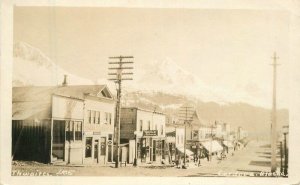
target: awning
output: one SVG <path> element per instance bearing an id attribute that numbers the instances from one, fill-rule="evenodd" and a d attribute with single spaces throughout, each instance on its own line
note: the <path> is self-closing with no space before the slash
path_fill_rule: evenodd
<path id="1" fill-rule="evenodd" d="M 232 143 L 233 142 L 227 141 L 223 141 L 223 144 L 229 148 L 233 148 L 234 147 Z"/>
<path id="2" fill-rule="evenodd" d="M 223 148 L 217 141 L 213 140 L 214 141 L 201 142 L 205 149 L 209 151 L 210 152 L 215 152 L 222 151 L 223 149 Z"/>
<path id="3" fill-rule="evenodd" d="M 193 152 L 188 149 L 185 150 L 186 151 L 186 155 L 188 155 L 189 156 L 195 154 Z M 184 152 L 184 148 L 180 147 L 181 148 L 177 147 L 177 148 L 181 153 L 185 153 Z"/>

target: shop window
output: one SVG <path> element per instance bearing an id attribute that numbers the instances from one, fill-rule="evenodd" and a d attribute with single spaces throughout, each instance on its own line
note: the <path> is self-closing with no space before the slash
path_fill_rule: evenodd
<path id="1" fill-rule="evenodd" d="M 73 132 L 73 121 L 66 121 L 66 140 L 69 141 L 73 141 L 74 137 L 72 136 L 74 135 Z"/>
<path id="2" fill-rule="evenodd" d="M 86 140 L 85 152 L 85 156 L 86 158 L 91 157 L 92 157 L 92 137 L 87 137 Z"/>
<path id="3" fill-rule="evenodd" d="M 65 141 L 65 121 L 54 120 L 53 127 L 53 143 L 64 143 Z"/>
<path id="4" fill-rule="evenodd" d="M 74 121 L 75 136 L 75 140 L 82 140 L 82 122 L 76 121 L 75 123 Z"/>

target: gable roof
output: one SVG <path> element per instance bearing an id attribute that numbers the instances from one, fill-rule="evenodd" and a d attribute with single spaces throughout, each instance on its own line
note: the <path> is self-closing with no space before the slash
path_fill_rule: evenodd
<path id="1" fill-rule="evenodd" d="M 200 117 L 197 111 L 195 110 L 191 115 L 189 119 L 193 120 L 191 121 L 191 125 L 195 128 L 200 127 L 205 127 L 209 126 L 207 122 L 208 121 L 206 121 Z M 179 120 L 179 124 L 183 124 L 183 120 Z"/>
<path id="2" fill-rule="evenodd" d="M 37 86 L 17 87 L 13 87 L 13 102 L 20 101 L 27 101 L 40 100 L 38 101 L 45 100 L 49 100 L 53 94 L 70 97 L 81 99 L 83 99 L 85 95 L 98 96 L 104 96 L 100 94 L 102 90 L 107 89 L 106 85 L 76 85 L 72 86 Z M 112 98 L 112 96 L 109 92 L 108 96 Z"/>
<path id="3" fill-rule="evenodd" d="M 35 86 L 17 87 L 13 87 L 12 100 L 12 118 L 15 120 L 21 120 L 35 118 L 51 118 L 51 101 L 52 95 L 58 95 L 78 99 L 84 99 L 86 95 L 99 97 L 100 98 L 104 98 L 113 100 L 112 95 L 108 89 L 106 85 L 75 85 L 73 86 Z M 105 90 L 105 93 L 100 93 Z"/>

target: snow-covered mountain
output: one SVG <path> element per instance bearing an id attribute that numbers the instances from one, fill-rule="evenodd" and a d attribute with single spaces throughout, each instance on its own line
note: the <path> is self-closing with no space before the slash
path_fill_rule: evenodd
<path id="1" fill-rule="evenodd" d="M 41 51 L 25 42 L 18 42 L 14 44 L 14 50 L 13 73 L 13 86 L 23 86 L 27 85 L 46 86 L 60 85 L 63 81 L 64 75 L 68 75 L 68 84 L 74 85 L 89 84 L 93 84 L 92 80 L 85 79 L 72 74 L 58 66 Z"/>
<path id="2" fill-rule="evenodd" d="M 151 91 L 169 93 L 169 94 L 184 95 L 188 96 L 195 97 L 203 101 L 214 101 L 220 104 L 225 104 L 234 102 L 238 102 L 242 101 L 256 103 L 257 99 L 255 100 L 245 92 L 232 90 L 225 87 L 217 87 L 210 84 L 205 84 L 198 76 L 187 71 L 170 58 L 167 58 L 162 61 L 157 61 L 151 62 L 141 67 L 135 71 L 134 80 L 127 85 L 136 91 L 141 90 L 148 92 Z"/>

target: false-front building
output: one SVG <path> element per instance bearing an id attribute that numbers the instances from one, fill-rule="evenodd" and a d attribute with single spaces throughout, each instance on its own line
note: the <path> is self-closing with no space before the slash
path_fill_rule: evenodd
<path id="1" fill-rule="evenodd" d="M 129 149 L 128 162 L 133 163 L 135 158 L 139 162 L 160 162 L 166 158 L 166 149 L 165 124 L 166 120 L 164 114 L 158 112 L 142 109 L 135 107 L 127 107 L 121 109 L 121 113 L 120 136 L 122 143 L 129 143 Z"/>
<path id="2" fill-rule="evenodd" d="M 12 158 L 18 160 L 33 160 L 48 163 L 86 164 L 93 163 L 104 164 L 108 162 L 112 162 L 113 154 L 113 143 L 115 102 L 106 85 L 83 85 L 81 86 L 29 87 L 17 87 L 13 88 L 12 143 Z"/>

